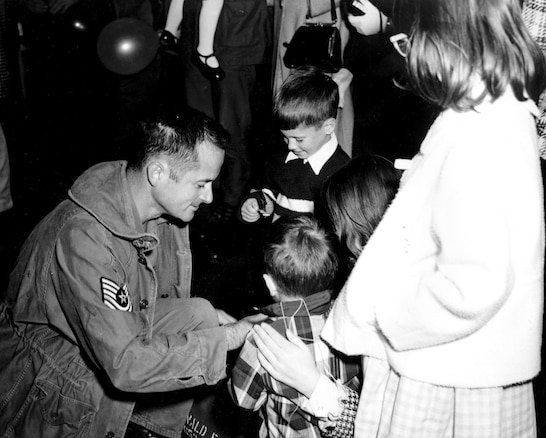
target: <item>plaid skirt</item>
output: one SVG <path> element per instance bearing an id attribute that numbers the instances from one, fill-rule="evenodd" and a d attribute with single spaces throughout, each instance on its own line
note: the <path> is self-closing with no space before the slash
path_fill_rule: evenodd
<path id="1" fill-rule="evenodd" d="M 363 357 L 363 385 L 355 425 L 355 438 L 535 438 L 537 434 L 535 410 L 532 382 L 502 387 L 473 389 L 445 387 L 419 382 L 399 375 L 391 369 L 387 362 L 369 357 Z"/>

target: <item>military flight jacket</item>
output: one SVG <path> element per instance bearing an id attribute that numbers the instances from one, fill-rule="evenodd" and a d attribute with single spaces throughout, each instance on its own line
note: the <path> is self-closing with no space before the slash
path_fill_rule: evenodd
<path id="1" fill-rule="evenodd" d="M 189 298 L 192 269 L 188 227 L 161 219 L 151 222 L 144 232 L 127 184 L 125 161 L 98 164 L 87 171 L 73 184 L 66 200 L 41 221 L 24 244 L 7 291 L 7 304 L 0 313 L 0 437 L 16 422 L 29 422 L 30 437 L 48 436 L 46 424 L 32 426 L 34 420 L 27 418 L 29 404 L 44 396 L 52 398 L 41 402 L 53 412 L 48 421 L 76 425 L 73 436 L 106 437 L 122 437 L 134 407 L 131 394 L 170 391 L 191 387 L 204 383 L 213 384 L 226 376 L 226 341 L 223 329 L 217 327 L 188 333 L 184 336 L 169 336 L 152 333 L 154 310 L 157 299 Z"/>

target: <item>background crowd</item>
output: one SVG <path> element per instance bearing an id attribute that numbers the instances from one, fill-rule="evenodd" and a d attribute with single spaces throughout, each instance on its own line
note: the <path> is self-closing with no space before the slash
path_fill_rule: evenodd
<path id="1" fill-rule="evenodd" d="M 200 1 L 185 2 L 185 13 L 175 51 L 159 49 L 155 58 L 137 73 L 117 74 L 107 69 L 97 54 L 97 37 L 110 22 L 126 17 L 135 18 L 160 32 L 166 24 L 169 2 L 155 1 L 135 1 L 127 2 L 71 0 L 47 3 L 40 0 L 4 0 L 2 4 L 2 122 L 11 156 L 11 196 L 18 201 L 10 212 L 2 215 L 2 222 L 14 220 L 19 226 L 2 245 L 2 251 L 9 251 L 3 269 L 4 278 L 16 250 L 36 220 L 60 199 L 77 175 L 93 163 L 123 157 L 131 142 L 131 133 L 137 121 L 161 107 L 183 111 L 188 107 L 195 108 L 220 121 L 232 136 L 222 174 L 216 186 L 214 204 L 203 211 L 201 225 L 212 230 L 200 247 L 207 247 L 213 260 L 232 248 L 239 226 L 233 212 L 261 172 L 269 152 L 283 142 L 271 118 L 272 97 L 288 73 L 281 60 L 286 43 L 304 19 L 304 12 L 291 13 L 293 2 L 246 2 L 253 7 L 242 14 L 227 1 L 218 23 L 216 54 L 223 69 L 230 72 L 222 81 L 209 81 L 191 61 Z M 411 158 L 436 113 L 434 108 L 393 84 L 392 80 L 403 66 L 385 34 L 366 36 L 359 34 L 346 20 L 338 2 L 338 22 L 346 45 L 344 70 L 351 71 L 352 85 L 342 97 L 337 130 L 339 143 L 351 157 L 366 153 L 379 153 L 389 159 Z M 328 11 L 328 2 L 311 6 L 319 22 Z"/>

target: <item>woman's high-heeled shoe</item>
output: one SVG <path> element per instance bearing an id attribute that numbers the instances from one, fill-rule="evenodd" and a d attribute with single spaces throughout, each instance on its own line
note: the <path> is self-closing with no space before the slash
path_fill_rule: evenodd
<path id="1" fill-rule="evenodd" d="M 208 59 L 215 56 L 214 52 L 208 55 L 201 55 L 197 50 L 193 50 L 191 57 L 191 61 L 199 70 L 202 75 L 206 78 L 210 80 L 220 81 L 225 78 L 225 74 L 224 70 L 220 67 L 212 67 L 207 64 Z"/>
<path id="2" fill-rule="evenodd" d="M 178 39 L 172 33 L 167 30 L 163 30 L 160 35 L 159 42 L 160 48 L 166 53 L 170 55 L 176 56 L 179 54 Z"/>

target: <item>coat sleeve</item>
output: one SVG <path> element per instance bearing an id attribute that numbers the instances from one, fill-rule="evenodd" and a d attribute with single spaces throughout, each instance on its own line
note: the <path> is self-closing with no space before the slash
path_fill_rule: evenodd
<path id="1" fill-rule="evenodd" d="M 202 384 L 213 384 L 225 377 L 226 343 L 224 330 L 219 327 L 215 309 L 204 299 L 168 299 L 172 307 L 164 311 L 163 320 L 158 318 L 155 300 L 152 308 L 141 311 L 138 307 L 138 292 L 130 290 L 132 285 L 139 285 L 137 281 L 129 282 L 129 300 L 133 299 L 132 310 L 119 310 L 108 307 L 104 301 L 101 278 L 108 279 L 122 287 L 127 276 L 114 250 L 108 246 L 105 236 L 99 225 L 82 219 L 65 227 L 59 236 L 52 261 L 51 273 L 55 275 L 57 299 L 72 331 L 73 340 L 81 347 L 84 353 L 118 389 L 131 392 L 157 392 L 177 390 Z"/>

